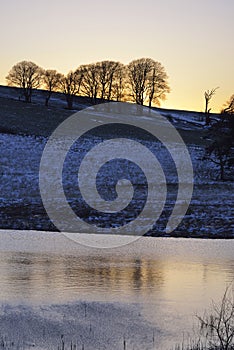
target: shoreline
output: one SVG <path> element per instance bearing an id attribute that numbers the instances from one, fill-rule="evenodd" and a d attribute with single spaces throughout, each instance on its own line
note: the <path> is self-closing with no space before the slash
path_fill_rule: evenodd
<path id="1" fill-rule="evenodd" d="M 17 204 L 18 205 L 8 205 L 1 208 L 1 219 L 0 230 L 39 231 L 56 233 L 59 232 L 49 219 L 43 206 L 41 205 L 33 205 L 27 204 L 22 206 Z M 196 239 L 205 239 L 209 240 L 226 239 L 230 240 L 234 239 L 234 230 L 232 226 L 229 226 L 227 221 L 220 222 L 220 229 L 216 228 L 209 229 L 207 220 L 204 220 L 204 226 L 198 227 L 191 232 L 190 223 L 190 219 L 185 217 L 186 222 L 184 227 L 180 227 L 170 233 L 166 233 L 162 230 L 158 231 L 154 229 L 145 234 L 144 237 L 159 238 L 173 238 Z M 193 206 L 194 212 L 198 211 L 197 207 Z M 135 237 L 138 237 L 137 233 Z M 200 226 L 201 222 L 199 222 Z"/>
<path id="2" fill-rule="evenodd" d="M 129 242 L 129 236 L 117 236 L 79 233 L 75 241 L 67 235 L 61 232 L 26 230 L 4 230 L 0 229 L 0 253 L 5 253 L 10 251 L 24 253 L 33 253 L 54 254 L 71 255 L 75 254 L 80 256 L 84 255 L 93 256 L 99 255 L 103 248 L 105 253 L 111 256 L 112 252 L 122 255 L 126 254 L 126 258 L 136 255 L 139 249 L 147 257 L 159 258 L 166 255 L 168 259 L 177 260 L 177 256 L 183 255 L 184 259 L 196 259 L 197 251 L 205 251 L 204 260 L 214 257 L 214 251 L 217 260 L 222 254 L 222 247 L 226 247 L 227 257 L 233 258 L 233 240 L 219 239 L 211 239 L 207 240 L 200 238 L 195 239 L 189 238 L 188 239 L 171 237 L 169 240 L 167 237 L 148 237 L 140 236 L 135 240 Z M 85 238 L 88 238 L 88 244 L 92 238 L 100 246 L 85 245 Z M 101 244 L 106 241 L 114 245 L 108 248 L 102 247 Z M 208 252 L 205 248 L 208 240 L 212 249 Z M 173 248 L 170 246 L 173 241 Z M 79 242 L 79 236 L 81 239 Z"/>
<path id="3" fill-rule="evenodd" d="M 178 238 L 179 239 L 189 239 L 200 240 L 198 239 L 205 240 L 234 240 L 234 234 L 230 233 L 223 235 L 225 234 L 210 234 L 196 233 L 190 234 L 186 232 L 184 233 L 178 232 L 180 233 L 170 233 L 172 234 L 164 233 L 166 234 L 161 233 L 150 235 L 146 234 L 142 236 L 135 235 L 136 239 L 138 239 L 138 237 L 151 238 L 155 238 L 155 239 L 159 238 L 172 239 Z M 28 232 L 34 231 L 48 233 L 48 232 L 53 233 L 61 233 L 60 231 L 51 229 L 38 229 L 16 228 L 12 228 L 9 226 L 5 227 L 0 227 L 0 231 L 10 231 L 8 230 L 17 231 L 30 231 Z M 106 236 L 105 234 L 99 233 L 83 233 L 86 234 L 92 234 L 97 235 Z M 123 235 L 128 237 L 131 235 Z M 81 232 L 77 234 L 83 234 Z M 72 231 L 71 234 L 73 233 Z"/>

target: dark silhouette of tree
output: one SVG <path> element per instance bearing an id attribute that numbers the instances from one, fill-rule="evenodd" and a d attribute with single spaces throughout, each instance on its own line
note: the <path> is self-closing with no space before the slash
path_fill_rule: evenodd
<path id="1" fill-rule="evenodd" d="M 206 90 L 204 94 L 205 100 L 205 107 L 206 121 L 206 125 L 209 125 L 210 123 L 210 118 L 209 114 L 211 109 L 209 109 L 209 104 L 211 99 L 215 94 L 215 93 L 218 88 L 218 87 L 215 88 L 210 90 Z"/>
<path id="2" fill-rule="evenodd" d="M 198 322 L 198 327 L 193 329 L 193 333 L 195 330 L 196 338 L 194 339 L 190 339 L 187 345 L 183 340 L 183 344 L 177 346 L 173 349 L 178 350 L 234 350 L 234 294 L 233 285 L 228 286 L 225 291 L 225 292 L 220 302 L 217 303 L 213 301 L 210 308 L 207 310 L 205 310 L 203 315 L 196 315 Z"/>
<path id="3" fill-rule="evenodd" d="M 100 89 L 100 97 L 103 101 L 106 95 L 106 91 L 108 86 L 109 80 L 109 76 L 108 61 L 102 61 L 104 62 L 100 62 L 96 63 L 96 67 L 98 74 L 98 81 Z"/>
<path id="4" fill-rule="evenodd" d="M 150 108 L 153 102 L 158 104 L 160 99 L 165 98 L 166 93 L 169 92 L 169 87 L 167 81 L 167 76 L 164 67 L 160 63 L 153 60 L 149 58 L 142 58 L 133 61 L 129 63 L 128 68 L 128 74 L 131 92 L 131 96 L 134 102 L 141 105 L 148 101 Z"/>
<path id="5" fill-rule="evenodd" d="M 118 79 L 120 78 L 120 74 L 122 66 L 121 63 L 112 61 L 110 61 L 108 62 L 109 78 L 107 93 L 106 98 L 109 102 L 113 97 L 113 86 L 115 82 L 117 84 Z"/>
<path id="6" fill-rule="evenodd" d="M 67 109 L 72 109 L 73 107 L 74 96 L 79 94 L 80 92 L 82 82 L 83 78 L 83 74 L 81 70 L 77 69 L 75 72 L 71 71 L 65 76 L 63 75 L 60 81 L 60 88 L 63 93 L 65 96 L 67 104 Z"/>
<path id="7" fill-rule="evenodd" d="M 221 113 L 226 114 L 234 114 L 234 93 L 230 98 L 225 104 L 225 108 L 221 111 Z"/>
<path id="8" fill-rule="evenodd" d="M 55 70 L 45 70 L 43 73 L 42 79 L 43 85 L 47 91 L 46 99 L 45 102 L 45 106 L 48 106 L 49 101 L 51 97 L 52 93 L 59 89 L 59 86 L 62 79 L 62 74 L 59 73 Z"/>
<path id="9" fill-rule="evenodd" d="M 134 60 L 128 64 L 128 72 L 129 80 L 132 92 L 132 97 L 134 101 L 138 104 L 143 105 L 147 95 L 146 96 L 148 85 L 148 81 L 152 67 L 152 60 L 148 58 L 144 58 L 140 59 Z"/>
<path id="10" fill-rule="evenodd" d="M 13 66 L 7 76 L 6 79 L 9 86 L 16 86 L 21 88 L 26 102 L 31 102 L 32 95 L 32 91 L 40 86 L 43 73 L 43 71 L 39 66 L 32 62 L 28 61 L 22 61 Z"/>
<path id="11" fill-rule="evenodd" d="M 81 91 L 83 94 L 91 99 L 93 103 L 96 103 L 97 98 L 110 101 L 114 94 L 114 84 L 116 84 L 116 79 L 119 73 L 121 65 L 119 62 L 109 61 L 104 61 L 80 66 L 78 70 L 82 71 L 83 77 Z"/>
<path id="12" fill-rule="evenodd" d="M 234 113 L 224 113 L 220 115 L 219 120 L 214 123 L 211 127 L 209 133 L 209 137 L 211 141 L 209 145 L 205 148 L 205 154 L 203 159 L 207 159 L 217 165 L 219 169 L 219 176 L 221 180 L 225 180 L 225 170 L 233 171 L 234 159 Z"/>
<path id="13" fill-rule="evenodd" d="M 6 78 L 9 85 L 18 86 L 22 89 L 26 101 L 31 102 L 32 91 L 40 86 L 47 90 L 45 105 L 48 106 L 51 96 L 54 91 L 62 91 L 66 99 L 68 109 L 73 109 L 74 96 L 79 94 L 89 97 L 94 105 L 98 100 L 107 101 L 113 100 L 120 101 L 133 101 L 142 105 L 147 102 L 150 108 L 154 104 L 159 104 L 160 100 L 164 99 L 166 95 L 170 90 L 167 81 L 168 78 L 164 68 L 160 63 L 148 58 L 142 58 L 131 62 L 126 66 L 119 62 L 107 60 L 95 63 L 83 65 L 79 66 L 76 71 L 71 71 L 65 76 L 52 69 L 44 70 L 32 62 L 24 61 L 17 63 L 11 70 Z"/>
<path id="14" fill-rule="evenodd" d="M 95 63 L 91 63 L 93 64 L 84 65 L 80 66 L 79 69 L 82 73 L 82 78 L 83 76 L 81 87 L 81 93 L 85 96 L 89 97 L 92 101 L 94 103 L 96 103 L 97 98 L 100 91 L 99 76 L 99 68 L 97 64 Z"/>
<path id="15" fill-rule="evenodd" d="M 110 61 L 104 61 L 96 63 L 99 78 L 100 90 L 100 96 L 99 96 L 102 100 L 106 99 L 106 100 L 110 101 L 112 96 L 112 91 L 115 74 L 118 68 L 119 64 L 118 62 Z"/>
<path id="16" fill-rule="evenodd" d="M 221 302 L 217 304 L 213 303 L 213 308 L 211 312 L 206 312 L 203 317 L 201 316 L 197 316 L 200 323 L 200 331 L 203 336 L 205 336 L 208 341 L 209 347 L 211 349 L 228 350 L 232 350 L 234 345 L 234 291 L 229 287 L 228 289 L 227 287 Z"/>
<path id="17" fill-rule="evenodd" d="M 126 65 L 125 67 L 122 63 L 118 63 L 118 65 L 115 71 L 114 78 L 112 86 L 112 98 L 117 101 L 122 101 L 125 96 L 126 96 L 127 79 L 127 72 Z"/>
<path id="18" fill-rule="evenodd" d="M 149 77 L 148 93 L 149 107 L 151 107 L 153 102 L 157 105 L 160 105 L 160 99 L 164 100 L 166 96 L 166 93 L 170 93 L 170 89 L 167 82 L 168 77 L 163 66 L 162 66 L 160 62 L 158 62 L 154 61 L 153 63 L 152 61 L 152 70 Z"/>

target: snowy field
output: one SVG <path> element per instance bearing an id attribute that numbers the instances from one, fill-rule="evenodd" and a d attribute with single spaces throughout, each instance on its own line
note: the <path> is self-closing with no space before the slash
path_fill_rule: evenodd
<path id="1" fill-rule="evenodd" d="M 7 228 L 53 230 L 55 229 L 48 218 L 42 204 L 39 189 L 39 168 L 41 156 L 47 139 L 43 137 L 13 135 L 7 134 L 0 134 L 1 170 L 0 189 L 1 187 L 1 198 L 0 202 L 1 210 L 1 222 L 2 228 Z M 188 211 L 183 221 L 174 234 L 179 235 L 208 236 L 217 235 L 226 237 L 233 235 L 233 230 L 231 218 L 233 214 L 232 210 L 233 198 L 233 183 L 227 181 L 225 182 L 215 181 L 214 177 L 216 173 L 214 167 L 210 164 L 201 160 L 203 150 L 199 147 L 195 145 L 188 145 L 194 169 L 194 191 L 192 200 Z M 164 170 L 167 174 L 168 193 L 168 200 L 166 204 L 165 214 L 162 218 L 157 229 L 153 234 L 161 234 L 160 228 L 165 223 L 167 212 L 173 204 L 175 198 L 176 188 L 176 173 L 170 166 L 170 160 L 168 159 L 164 149 L 159 145 L 154 145 L 148 144 L 147 148 L 156 147 L 158 150 L 158 159 L 164 166 Z M 77 150 L 69 153 L 70 174 L 64 176 L 63 184 L 71 203 L 77 199 L 74 196 L 71 171 L 75 177 L 77 170 L 74 164 Z M 113 174 L 114 170 L 112 167 L 105 176 L 110 178 Z M 89 141 L 87 140 L 86 146 L 89 147 Z M 133 182 L 138 180 L 133 178 Z"/>

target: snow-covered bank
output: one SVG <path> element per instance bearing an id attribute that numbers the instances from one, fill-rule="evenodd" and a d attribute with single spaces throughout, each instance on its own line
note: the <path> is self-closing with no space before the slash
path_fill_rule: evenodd
<path id="1" fill-rule="evenodd" d="M 233 259 L 234 240 L 230 240 L 218 239 L 214 240 L 196 239 L 197 240 L 179 238 L 147 237 L 139 237 L 128 245 L 129 237 L 92 234 L 76 234 L 76 242 L 68 238 L 69 236 L 56 232 L 17 230 L 0 230 L 0 252 L 12 252 L 31 253 L 58 254 L 65 257 L 74 254 L 77 256 L 89 255 L 90 259 L 94 256 L 104 254 L 111 258 L 113 252 L 120 257 L 137 258 L 141 252 L 142 257 L 157 259 L 165 258 L 169 261 L 180 261 L 186 259 L 190 261 L 196 261 L 199 256 L 206 260 L 213 259 L 214 255 L 217 261 L 224 259 L 224 251 L 226 259 Z M 108 242 L 114 247 L 110 249 L 102 249 L 82 244 L 85 240 L 87 236 L 87 242 L 98 242 L 97 246 L 101 247 L 101 244 Z M 126 241 L 126 245 L 123 245 L 124 241 Z M 209 243 L 209 249 L 206 248 Z M 81 238 L 79 245 L 79 237 Z"/>

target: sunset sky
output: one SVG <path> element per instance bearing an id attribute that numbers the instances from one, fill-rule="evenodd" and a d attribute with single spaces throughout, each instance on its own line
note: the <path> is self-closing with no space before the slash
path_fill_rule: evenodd
<path id="1" fill-rule="evenodd" d="M 26 0 L 2 0 L 0 13 L 1 45 L 0 84 L 5 85 L 5 77 L 12 66 L 22 60 L 30 60 L 45 68 L 53 68 L 63 73 L 76 68 L 81 64 L 94 62 L 105 59 L 121 61 L 127 63 L 134 59 L 144 57 L 150 57 L 162 63 L 169 77 L 171 92 L 161 106 L 167 108 L 187 109 L 200 111 L 204 110 L 204 99 L 203 95 L 205 90 L 220 87 L 211 102 L 212 112 L 219 111 L 223 104 L 234 92 L 234 43 L 233 39 L 234 27 L 234 0 L 120 0 L 116 1 L 104 0 L 97 1 L 93 0 L 42 0 L 38 1 Z"/>

